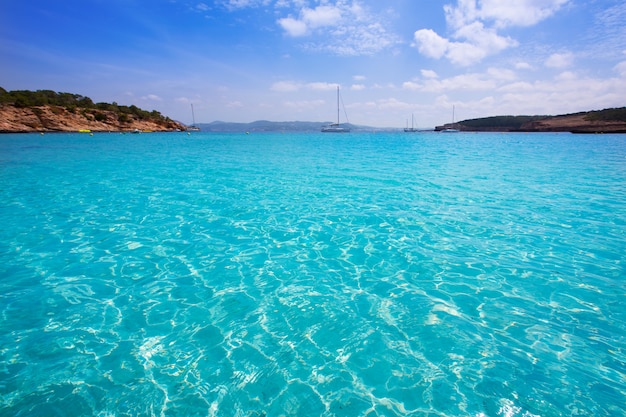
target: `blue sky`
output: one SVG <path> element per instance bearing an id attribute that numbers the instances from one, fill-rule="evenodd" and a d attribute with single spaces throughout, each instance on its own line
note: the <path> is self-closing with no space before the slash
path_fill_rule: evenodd
<path id="1" fill-rule="evenodd" d="M 626 4 L 621 0 L 335 0 L 323 1 L 295 0 L 59 0 L 0 1 L 0 86 L 8 90 L 43 89 L 82 94 L 98 102 L 115 102 L 158 111 L 174 119 L 191 124 L 191 103 L 195 110 L 196 122 L 273 120 L 330 121 L 336 118 L 336 88 L 338 84 L 350 123 L 382 127 L 404 127 L 414 113 L 417 127 L 432 127 L 451 121 L 453 105 L 457 120 L 498 115 L 555 114 L 626 106 Z"/>

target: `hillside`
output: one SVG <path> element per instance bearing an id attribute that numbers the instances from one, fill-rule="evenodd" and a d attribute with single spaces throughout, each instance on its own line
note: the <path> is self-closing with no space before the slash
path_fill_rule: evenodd
<path id="1" fill-rule="evenodd" d="M 74 132 L 82 130 L 99 131 L 167 131 L 186 130 L 185 126 L 168 118 L 155 111 L 149 112 L 134 106 L 122 106 L 115 103 L 94 103 L 90 98 L 70 93 L 59 93 L 47 90 L 31 91 L 6 91 L 0 87 L 0 132 L 4 133 L 15 132 Z"/>
<path id="2" fill-rule="evenodd" d="M 500 116 L 466 120 L 457 123 L 438 126 L 434 130 L 441 130 L 453 127 L 462 131 L 541 132 L 603 133 L 626 133 L 626 107 L 553 116 Z"/>

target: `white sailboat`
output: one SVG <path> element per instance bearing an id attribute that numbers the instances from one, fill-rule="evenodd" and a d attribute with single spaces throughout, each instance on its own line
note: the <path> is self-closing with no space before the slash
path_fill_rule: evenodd
<path id="1" fill-rule="evenodd" d="M 454 133 L 459 132 L 459 130 L 453 128 L 455 121 L 454 123 L 455 115 L 455 108 L 453 104 L 452 121 L 451 126 L 453 127 L 441 130 L 442 133 Z"/>
<path id="2" fill-rule="evenodd" d="M 192 118 L 192 125 L 191 125 L 187 127 L 187 131 L 200 131 L 200 128 L 195 125 L 195 116 L 194 111 L 193 104 L 191 104 Z"/>
<path id="3" fill-rule="evenodd" d="M 333 123 L 326 126 L 322 127 L 321 132 L 330 133 L 346 133 L 350 132 L 350 128 L 346 125 L 340 125 L 339 108 L 339 100 L 340 102 L 339 93 L 339 86 L 337 86 L 337 123 Z"/>
<path id="4" fill-rule="evenodd" d="M 404 128 L 404 132 L 418 132 L 418 129 L 414 127 L 414 116 L 412 113 L 411 126 L 409 129 L 408 125 L 408 119 L 407 122 L 407 126 L 408 127 Z"/>

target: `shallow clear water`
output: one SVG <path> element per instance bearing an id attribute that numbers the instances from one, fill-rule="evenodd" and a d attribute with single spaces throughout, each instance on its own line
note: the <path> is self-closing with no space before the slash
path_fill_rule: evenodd
<path id="1" fill-rule="evenodd" d="M 626 414 L 626 135 L 512 134 L 262 134 L 240 135 L 157 133 L 136 135 L 94 134 L 1 135 L 0 147 L 0 415 L 7 416 L 621 416 Z"/>

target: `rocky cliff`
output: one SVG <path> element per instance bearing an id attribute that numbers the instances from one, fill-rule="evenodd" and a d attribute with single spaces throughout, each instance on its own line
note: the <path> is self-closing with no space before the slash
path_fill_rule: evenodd
<path id="1" fill-rule="evenodd" d="M 185 126 L 177 122 L 168 119 L 142 118 L 132 115 L 126 115 L 122 117 L 116 112 L 106 110 L 76 109 L 72 111 L 59 106 L 16 107 L 12 105 L 0 105 L 0 132 L 76 132 L 80 130 L 90 130 L 94 132 L 105 132 L 114 131 L 119 132 L 139 130 L 144 131 L 165 131 L 186 130 Z"/>
<path id="2" fill-rule="evenodd" d="M 530 122 L 523 124 L 520 128 L 521 131 L 561 132 L 586 133 L 626 133 L 626 122 L 618 120 L 596 120 L 590 119 L 585 112 L 584 114 L 557 116 Z"/>
<path id="3" fill-rule="evenodd" d="M 26 107 L 19 107 L 9 104 L 1 104 L 0 109 L 0 132 L 6 133 L 13 132 L 76 132 L 81 130 L 100 131 L 174 131 L 187 129 L 184 125 L 166 118 L 143 118 L 137 115 L 127 114 L 121 115 L 117 112 L 106 110 L 76 108 L 72 110 L 59 106 L 50 105 Z"/>

